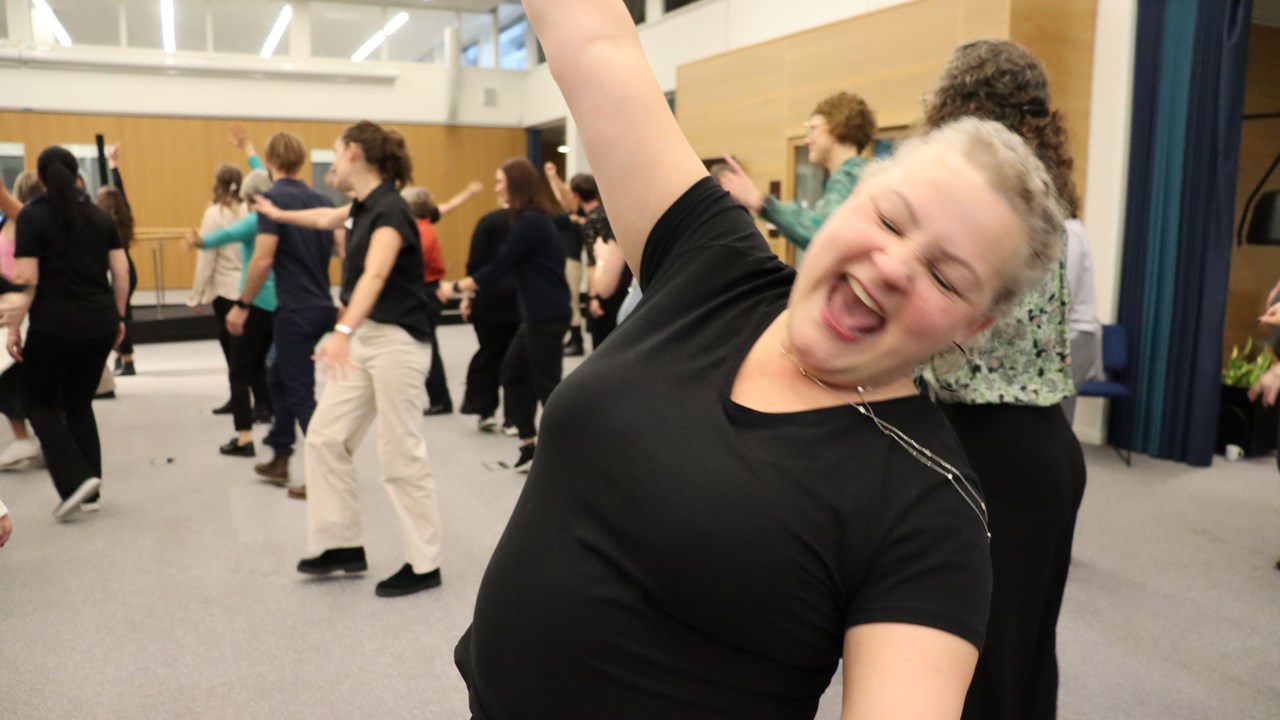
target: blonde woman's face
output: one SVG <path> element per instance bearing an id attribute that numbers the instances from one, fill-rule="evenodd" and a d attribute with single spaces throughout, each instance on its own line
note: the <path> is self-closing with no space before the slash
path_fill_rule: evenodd
<path id="1" fill-rule="evenodd" d="M 988 309 L 1004 278 L 1024 259 L 1028 244 L 1024 228 L 1002 197 L 991 189 L 981 174 L 952 149 L 941 147 L 923 150 L 861 183 L 851 197 L 830 217 L 811 244 L 789 300 L 789 342 L 802 363 L 828 381 L 847 386 L 885 384 L 912 372 L 915 366 L 954 343 L 963 343 L 994 321 Z"/>

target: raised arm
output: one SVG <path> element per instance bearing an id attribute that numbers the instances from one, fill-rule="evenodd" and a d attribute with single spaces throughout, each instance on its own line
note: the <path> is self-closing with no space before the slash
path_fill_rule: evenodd
<path id="1" fill-rule="evenodd" d="M 438 211 L 442 217 L 463 204 L 470 199 L 484 190 L 484 186 L 478 181 L 472 181 L 461 191 L 443 203 L 437 206 Z"/>
<path id="2" fill-rule="evenodd" d="M 544 165 L 544 174 L 550 186 L 557 203 L 567 212 L 574 212 L 578 210 L 576 199 L 568 186 L 559 175 L 555 164 L 547 161 Z"/>
<path id="3" fill-rule="evenodd" d="M 11 220 L 17 217 L 22 208 L 22 204 L 8 191 L 7 187 L 2 179 L 0 179 L 0 214 L 2 214 Z"/>
<path id="4" fill-rule="evenodd" d="M 116 143 L 106 148 L 106 156 L 111 174 L 112 183 L 120 193 L 127 207 L 129 203 L 119 168 L 119 156 L 120 144 Z"/>
<path id="5" fill-rule="evenodd" d="M 350 204 L 340 208 L 320 207 L 303 210 L 281 210 L 264 196 L 259 195 L 254 197 L 253 210 L 278 223 L 294 225 L 317 230 L 336 230 L 342 227 L 350 213 Z"/>
<path id="6" fill-rule="evenodd" d="M 637 273 L 647 237 L 664 212 L 707 171 L 681 132 L 644 55 L 634 22 L 621 0 L 524 0 L 524 6 L 537 36 L 542 40 L 549 67 L 579 128 L 583 144 L 627 262 Z"/>

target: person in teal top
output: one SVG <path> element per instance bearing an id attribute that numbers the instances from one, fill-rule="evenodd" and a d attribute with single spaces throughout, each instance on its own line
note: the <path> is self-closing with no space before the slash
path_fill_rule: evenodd
<path id="1" fill-rule="evenodd" d="M 236 242 L 240 243 L 243 261 L 241 279 L 241 288 L 248 270 L 248 265 L 254 251 L 257 232 L 257 212 L 251 212 L 234 224 L 215 231 L 202 238 L 193 231 L 188 234 L 188 241 L 195 248 L 212 248 Z M 256 167 L 245 180 L 242 193 L 247 202 L 251 201 L 252 196 L 263 192 L 271 187 L 272 181 L 264 168 Z M 274 274 L 270 274 L 251 304 L 268 312 L 274 312 L 277 304 Z M 259 167 L 261 163 L 255 154 L 250 161 L 251 168 L 257 159 Z"/>
<path id="2" fill-rule="evenodd" d="M 851 195 L 868 163 L 861 153 L 871 142 L 877 126 L 873 112 L 862 98 L 851 93 L 841 92 L 824 99 L 816 106 L 809 120 L 805 123 L 809 162 L 826 168 L 829 174 L 822 198 L 810 209 L 796 202 L 785 202 L 760 192 L 739 164 L 731 157 L 725 158 L 729 169 L 716 174 L 721 186 L 739 202 L 776 227 L 787 240 L 804 250 L 831 213 Z"/>

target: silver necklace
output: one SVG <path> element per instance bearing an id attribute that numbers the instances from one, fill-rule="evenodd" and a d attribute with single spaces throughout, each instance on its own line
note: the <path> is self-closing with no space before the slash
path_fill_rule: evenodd
<path id="1" fill-rule="evenodd" d="M 988 521 L 987 507 L 979 492 L 963 475 L 959 470 L 918 443 L 890 423 L 880 420 L 863 397 L 863 393 L 871 388 L 856 387 L 860 402 L 856 402 L 839 394 L 828 386 L 819 378 L 808 372 L 779 342 L 779 350 L 796 368 L 802 376 L 810 380 L 837 399 L 849 405 L 872 420 L 883 434 L 893 439 L 919 462 L 947 479 L 980 519 L 989 541 L 991 536 Z"/>

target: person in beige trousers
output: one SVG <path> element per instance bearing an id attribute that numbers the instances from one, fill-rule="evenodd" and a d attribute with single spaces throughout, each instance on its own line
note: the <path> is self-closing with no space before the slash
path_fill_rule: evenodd
<path id="1" fill-rule="evenodd" d="M 375 418 L 379 428 L 378 452 L 382 477 L 402 530 L 406 562 L 398 572 L 377 585 L 376 595 L 386 597 L 413 593 L 440 585 L 440 530 L 436 498 L 421 421 L 426 401 L 425 380 L 431 361 L 431 327 L 422 283 L 423 259 L 415 218 L 397 190 L 412 181 L 412 163 L 401 135 L 365 121 L 350 127 L 335 144 L 334 187 L 355 197 L 350 209 L 321 208 L 282 212 L 265 200 L 254 207 L 275 221 L 332 230 L 350 221 L 340 298 L 344 308 L 331 336 L 317 349 L 316 359 L 329 379 L 306 433 L 306 457 L 309 546 L 317 555 L 298 562 L 298 572 L 318 575 L 366 570 L 355 468 L 353 455 Z"/>

